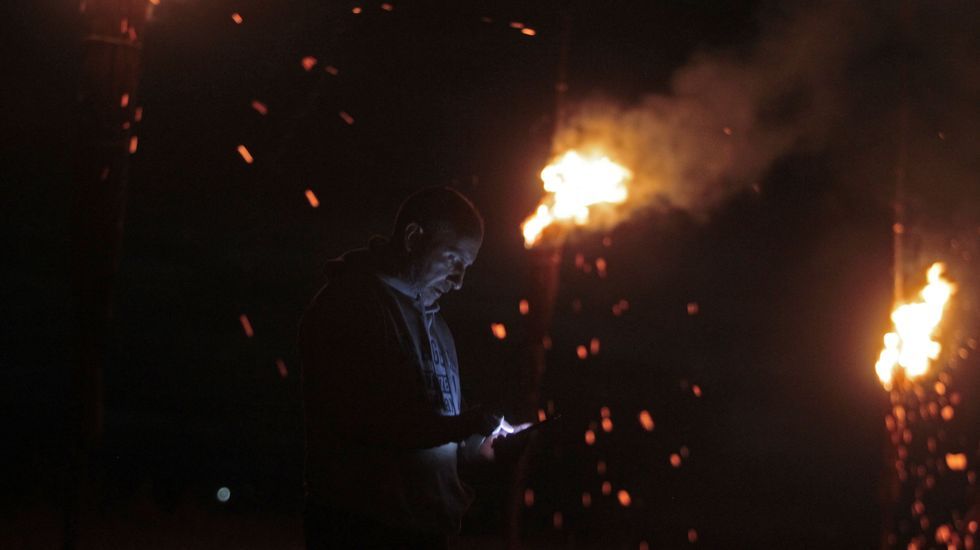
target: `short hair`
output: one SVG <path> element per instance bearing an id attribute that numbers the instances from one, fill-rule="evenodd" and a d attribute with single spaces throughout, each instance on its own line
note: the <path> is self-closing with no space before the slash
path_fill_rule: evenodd
<path id="1" fill-rule="evenodd" d="M 398 209 L 392 234 L 393 238 L 397 239 L 403 236 L 407 225 L 414 222 L 428 232 L 453 231 L 457 236 L 482 239 L 484 232 L 484 222 L 482 216 L 472 202 L 460 192 L 445 186 L 427 187 L 414 193 L 404 200 Z"/>

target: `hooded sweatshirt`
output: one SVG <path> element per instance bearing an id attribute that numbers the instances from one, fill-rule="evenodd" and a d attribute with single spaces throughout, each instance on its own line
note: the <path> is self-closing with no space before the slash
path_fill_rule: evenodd
<path id="1" fill-rule="evenodd" d="M 458 445 L 467 435 L 460 421 L 461 398 L 457 358 L 453 338 L 437 307 L 424 308 L 420 296 L 412 296 L 383 277 L 386 243 L 376 240 L 369 249 L 353 250 L 327 265 L 328 282 L 317 294 L 301 320 L 299 341 L 303 365 L 303 391 L 306 428 L 306 457 L 305 480 L 308 499 L 319 504 L 350 510 L 391 526 L 427 532 L 452 533 L 459 531 L 461 517 L 472 501 L 472 491 L 458 479 Z"/>

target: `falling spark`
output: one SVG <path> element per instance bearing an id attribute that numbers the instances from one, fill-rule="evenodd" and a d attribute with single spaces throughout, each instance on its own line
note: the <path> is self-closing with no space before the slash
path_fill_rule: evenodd
<path id="1" fill-rule="evenodd" d="M 254 335 L 254 331 L 249 319 L 246 314 L 240 314 L 239 319 L 245 334 L 248 338 L 252 338 Z"/>
<path id="2" fill-rule="evenodd" d="M 612 487 L 611 482 L 607 481 L 604 481 L 601 486 L 601 491 L 604 496 L 608 496 L 610 495 L 612 491 Z"/>
<path id="3" fill-rule="evenodd" d="M 626 490 L 618 490 L 617 496 L 619 503 L 624 507 L 629 507 L 631 504 L 631 497 Z"/>
<path id="4" fill-rule="evenodd" d="M 134 112 L 134 119 L 136 122 L 140 122 L 142 118 L 143 111 L 143 107 L 136 107 L 135 111 Z"/>
<path id="5" fill-rule="evenodd" d="M 931 339 L 942 319 L 945 308 L 954 289 L 952 283 L 942 277 L 945 266 L 937 261 L 927 270 L 927 284 L 919 294 L 920 301 L 901 305 L 892 312 L 891 318 L 896 331 L 887 333 L 884 337 L 884 345 L 874 369 L 885 389 L 890 389 L 895 371 L 900 368 L 904 371 L 906 379 L 914 379 L 927 373 L 931 361 L 937 358 L 941 350 L 940 343 Z"/>
<path id="6" fill-rule="evenodd" d="M 698 302 L 689 302 L 687 305 L 687 313 L 692 316 L 699 314 L 699 306 Z"/>
<path id="7" fill-rule="evenodd" d="M 597 468 L 597 473 L 599 476 L 603 476 L 606 474 L 607 470 L 607 465 L 605 461 L 603 460 L 598 460 L 597 463 L 596 470 Z"/>
<path id="8" fill-rule="evenodd" d="M 241 25 L 243 22 L 243 17 L 237 12 L 231 14 L 231 18 L 236 24 Z"/>
<path id="9" fill-rule="evenodd" d="M 696 384 L 692 385 L 692 392 L 695 396 L 696 397 L 700 398 L 702 395 L 702 390 L 700 386 Z"/>
<path id="10" fill-rule="evenodd" d="M 120 106 L 121 108 L 125 108 L 129 105 L 130 96 L 128 93 L 124 93 L 121 95 L 120 102 Z"/>
<path id="11" fill-rule="evenodd" d="M 524 503 L 526 507 L 530 507 L 534 505 L 535 499 L 535 494 L 533 488 L 526 488 L 524 492 Z"/>
<path id="12" fill-rule="evenodd" d="M 252 164 L 254 159 L 248 150 L 245 145 L 238 145 L 237 150 L 240 155 L 247 164 Z"/>
<path id="13" fill-rule="evenodd" d="M 587 492 L 583 492 L 581 498 L 582 505 L 585 509 L 591 507 L 592 501 L 592 497 L 591 493 Z"/>
<path id="14" fill-rule="evenodd" d="M 941 408 L 941 414 L 942 418 L 946 421 L 952 420 L 955 415 L 954 407 L 948 405 Z"/>
<path id="15" fill-rule="evenodd" d="M 563 515 L 561 511 L 556 511 L 553 515 L 553 525 L 556 530 L 561 530 L 563 527 Z"/>
<path id="16" fill-rule="evenodd" d="M 498 339 L 502 340 L 506 338 L 507 334 L 506 328 L 503 323 L 491 323 L 491 330 L 494 336 Z"/>
<path id="17" fill-rule="evenodd" d="M 524 28 L 520 30 L 522 34 L 528 36 L 534 36 L 536 35 L 536 31 L 534 29 L 528 28 Z"/>
<path id="18" fill-rule="evenodd" d="M 324 67 L 324 71 L 329 74 L 333 76 L 338 76 L 339 74 L 339 69 L 333 65 L 329 65 Z"/>
<path id="19" fill-rule="evenodd" d="M 136 136 L 131 136 L 128 150 L 130 154 L 135 154 L 138 148 L 138 137 Z"/>
<path id="20" fill-rule="evenodd" d="M 655 426 L 655 422 L 649 412 L 643 409 L 638 415 L 638 419 L 642 427 L 647 431 L 653 431 Z"/>
<path id="21" fill-rule="evenodd" d="M 538 412 L 538 420 L 539 422 L 543 422 L 547 419 L 547 415 L 544 409 L 539 409 Z"/>
<path id="22" fill-rule="evenodd" d="M 610 433 L 613 429 L 613 423 L 611 419 L 609 418 L 603 418 L 601 424 L 602 428 L 604 432 Z"/>
<path id="23" fill-rule="evenodd" d="M 946 463 L 950 470 L 959 471 L 965 470 L 967 466 L 967 457 L 965 453 L 947 453 L 945 456 Z"/>
<path id="24" fill-rule="evenodd" d="M 600 278 L 605 278 L 607 275 L 607 261 L 603 258 L 600 257 L 595 260 L 596 269 L 598 274 Z"/>
<path id="25" fill-rule="evenodd" d="M 382 4 L 381 5 L 381 9 L 389 12 L 393 11 L 394 7 L 391 3 L 384 3 Z"/>
<path id="26" fill-rule="evenodd" d="M 317 63 L 317 58 L 312 56 L 306 56 L 301 59 L 301 64 L 305 71 L 309 72 L 314 68 Z"/>
<path id="27" fill-rule="evenodd" d="M 519 311 L 521 315 L 527 315 L 529 312 L 529 304 L 528 300 L 525 299 L 521 299 L 519 303 Z"/>
<path id="28" fill-rule="evenodd" d="M 674 468 L 678 468 L 681 466 L 682 460 L 681 456 L 676 453 L 674 453 L 670 455 L 670 463 Z"/>
<path id="29" fill-rule="evenodd" d="M 688 530 L 687 537 L 689 542 L 693 544 L 697 542 L 698 540 L 698 533 L 696 529 L 692 528 Z"/>
<path id="30" fill-rule="evenodd" d="M 576 351 L 577 355 L 579 359 L 584 360 L 586 359 L 588 355 L 588 351 L 585 345 L 578 345 Z"/>
<path id="31" fill-rule="evenodd" d="M 509 26 L 514 29 L 522 29 L 524 28 L 524 24 L 520 22 L 511 22 L 510 21 Z"/>
<path id="32" fill-rule="evenodd" d="M 595 432 L 590 429 L 585 432 L 584 438 L 586 445 L 590 446 L 594 444 L 596 439 Z"/>
<path id="33" fill-rule="evenodd" d="M 734 133 L 733 132 L 732 128 L 728 127 L 724 127 L 723 129 L 723 133 L 728 136 L 730 136 Z"/>
<path id="34" fill-rule="evenodd" d="M 362 13 L 362 8 L 358 6 L 356 6 L 352 8 L 352 13 L 356 15 L 357 15 Z"/>
<path id="35" fill-rule="evenodd" d="M 345 123 L 349 125 L 353 125 L 354 123 L 354 118 L 349 114 L 345 111 L 339 111 L 339 116 Z"/>
<path id="36" fill-rule="evenodd" d="M 600 350 L 600 340 L 597 338 L 592 338 L 590 342 L 589 350 L 592 355 L 597 355 Z"/>
<path id="37" fill-rule="evenodd" d="M 314 192 L 310 189 L 306 189 L 305 195 L 309 203 L 312 208 L 318 208 L 320 202 Z"/>
<path id="38" fill-rule="evenodd" d="M 609 408 L 610 407 L 604 406 L 600 408 L 600 417 L 606 419 L 604 418 L 608 418 L 611 416 L 611 412 Z"/>
<path id="39" fill-rule="evenodd" d="M 276 359 L 276 366 L 279 374 L 281 378 L 288 378 L 288 371 L 287 367 L 285 363 L 282 359 Z"/>
<path id="40" fill-rule="evenodd" d="M 254 100 L 251 102 L 251 106 L 255 111 L 264 116 L 268 114 L 268 109 L 266 105 L 262 102 L 258 100 Z"/>
<path id="41" fill-rule="evenodd" d="M 585 157 L 572 149 L 544 168 L 540 175 L 547 195 L 534 213 L 523 222 L 522 227 L 526 247 L 531 248 L 538 242 L 545 228 L 556 223 L 572 224 L 582 226 L 589 222 L 591 208 L 601 204 L 616 204 L 624 202 L 628 195 L 626 183 L 632 176 L 631 172 L 604 156 Z"/>

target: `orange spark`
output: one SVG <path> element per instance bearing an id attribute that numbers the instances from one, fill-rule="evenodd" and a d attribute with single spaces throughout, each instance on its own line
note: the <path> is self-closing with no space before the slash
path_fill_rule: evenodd
<path id="1" fill-rule="evenodd" d="M 607 471 L 607 465 L 605 461 L 603 460 L 598 460 L 596 470 L 597 468 L 597 474 L 601 476 L 605 475 Z"/>
<path id="2" fill-rule="evenodd" d="M 950 470 L 959 471 L 965 470 L 967 466 L 967 457 L 965 453 L 947 453 L 945 456 L 946 463 Z"/>
<path id="3" fill-rule="evenodd" d="M 578 345 L 576 351 L 577 355 L 579 359 L 583 360 L 587 358 L 588 355 L 588 351 L 585 345 Z"/>
<path id="4" fill-rule="evenodd" d="M 120 106 L 121 108 L 125 108 L 129 105 L 130 96 L 128 93 L 123 93 L 121 96 L 120 102 Z"/>
<path id="5" fill-rule="evenodd" d="M 506 338 L 507 334 L 506 328 L 503 323 L 491 323 L 491 330 L 494 336 L 498 339 L 502 340 Z"/>
<path id="6" fill-rule="evenodd" d="M 525 299 L 521 299 L 519 303 L 519 311 L 521 315 L 527 315 L 529 312 L 529 304 L 528 300 Z"/>
<path id="7" fill-rule="evenodd" d="M 604 481 L 601 486 L 601 491 L 603 495 L 608 496 L 610 495 L 612 491 L 612 487 L 611 482 L 607 481 Z"/>
<path id="8" fill-rule="evenodd" d="M 136 136 L 131 136 L 128 150 L 130 154 L 134 154 L 137 150 L 138 146 L 138 137 Z"/>
<path id="9" fill-rule="evenodd" d="M 621 506 L 625 507 L 629 507 L 631 504 L 631 497 L 626 490 L 618 490 L 617 497 Z"/>
<path id="10" fill-rule="evenodd" d="M 603 258 L 600 257 L 595 260 L 596 269 L 598 274 L 600 278 L 605 278 L 607 274 L 607 261 Z"/>
<path id="11" fill-rule="evenodd" d="M 254 100 L 251 102 L 251 106 L 255 111 L 264 116 L 268 114 L 268 109 L 265 104 L 258 100 Z"/>
<path id="12" fill-rule="evenodd" d="M 562 529 L 563 525 L 563 515 L 561 511 L 556 511 L 553 515 L 553 525 L 556 530 Z"/>
<path id="13" fill-rule="evenodd" d="M 288 372 L 287 367 L 285 363 L 282 359 L 276 359 L 276 366 L 279 374 L 281 378 L 285 378 L 288 376 Z"/>
<path id="14" fill-rule="evenodd" d="M 730 136 L 734 133 L 733 132 L 732 128 L 728 127 L 724 127 L 723 129 L 723 133 L 725 133 L 725 135 Z"/>
<path id="15" fill-rule="evenodd" d="M 583 508 L 589 508 L 592 503 L 592 498 L 591 493 L 587 492 L 583 492 L 581 499 Z"/>
<path id="16" fill-rule="evenodd" d="M 518 29 L 522 29 L 524 28 L 524 24 L 520 22 L 510 22 L 509 25 L 511 28 Z"/>
<path id="17" fill-rule="evenodd" d="M 242 314 L 239 316 L 239 320 L 245 333 L 248 338 L 252 338 L 254 335 L 254 331 L 249 319 L 246 314 Z"/>
<path id="18" fill-rule="evenodd" d="M 600 340 L 597 338 L 592 338 L 590 342 L 589 350 L 592 355 L 597 355 L 600 350 Z"/>
<path id="19" fill-rule="evenodd" d="M 687 313 L 692 316 L 699 313 L 699 306 L 698 302 L 689 302 L 687 305 Z"/>
<path id="20" fill-rule="evenodd" d="M 237 24 L 242 24 L 244 20 L 242 16 L 237 12 L 231 14 L 231 19 Z"/>
<path id="21" fill-rule="evenodd" d="M 525 506 L 530 507 L 534 505 L 535 499 L 535 494 L 533 488 L 526 488 L 524 492 L 524 502 Z"/>
<path id="22" fill-rule="evenodd" d="M 702 395 L 702 390 L 700 386 L 696 384 L 692 385 L 692 392 L 695 396 L 696 397 L 701 397 Z"/>
<path id="23" fill-rule="evenodd" d="M 394 6 L 390 3 L 385 3 L 381 4 L 381 9 L 385 11 L 391 12 L 394 8 Z"/>
<path id="24" fill-rule="evenodd" d="M 596 439 L 595 432 L 590 429 L 586 431 L 584 437 L 585 443 L 589 446 L 593 445 Z"/>
<path id="25" fill-rule="evenodd" d="M 349 125 L 353 125 L 354 123 L 354 118 L 349 114 L 345 111 L 341 111 L 338 113 L 340 117 L 345 123 Z"/>
<path id="26" fill-rule="evenodd" d="M 655 426 L 654 420 L 648 411 L 643 410 L 638 414 L 638 419 L 642 427 L 647 431 L 653 431 Z"/>
<path id="27" fill-rule="evenodd" d="M 247 164 L 251 164 L 254 160 L 252 156 L 248 150 L 245 145 L 238 145 L 237 150 L 240 155 Z"/>
<path id="28" fill-rule="evenodd" d="M 316 208 L 321 204 L 312 189 L 308 189 L 305 191 L 305 195 L 311 207 Z"/>
<path id="29" fill-rule="evenodd" d="M 695 544 L 698 540 L 698 533 L 696 529 L 692 528 L 688 530 L 687 537 L 689 542 L 693 544 L 694 542 Z"/>
<path id="30" fill-rule="evenodd" d="M 143 111 L 142 107 L 137 107 L 134 111 L 134 119 L 136 122 L 140 122 L 142 118 Z"/>
<path id="31" fill-rule="evenodd" d="M 536 31 L 534 29 L 528 28 L 524 28 L 520 30 L 522 34 L 528 36 L 534 36 L 536 35 Z"/>
<path id="32" fill-rule="evenodd" d="M 357 6 L 356 6 L 352 8 L 352 13 L 356 15 L 361 14 L 363 10 L 362 9 L 361 7 Z"/>
<path id="33" fill-rule="evenodd" d="M 955 414 L 954 407 L 947 405 L 941 409 L 941 415 L 944 420 L 948 421 L 953 419 Z"/>
<path id="34" fill-rule="evenodd" d="M 608 418 L 611 416 L 611 412 L 609 408 L 606 406 L 604 406 L 600 408 L 600 417 L 603 418 Z"/>
<path id="35" fill-rule="evenodd" d="M 538 420 L 539 422 L 543 422 L 548 418 L 544 409 L 539 409 L 538 412 Z"/>
<path id="36" fill-rule="evenodd" d="M 339 69 L 333 65 L 329 65 L 324 67 L 324 71 L 333 76 L 335 76 L 339 75 Z"/>
<path id="37" fill-rule="evenodd" d="M 309 72 L 314 68 L 317 63 L 317 58 L 312 56 L 306 56 L 301 59 L 301 64 L 305 71 Z"/>
<path id="38" fill-rule="evenodd" d="M 681 456 L 675 452 L 670 455 L 670 463 L 674 468 L 678 468 L 681 466 L 682 460 Z"/>
<path id="39" fill-rule="evenodd" d="M 607 432 L 607 433 L 612 431 L 613 427 L 613 423 L 611 419 L 609 418 L 603 418 L 601 424 L 603 431 Z"/>

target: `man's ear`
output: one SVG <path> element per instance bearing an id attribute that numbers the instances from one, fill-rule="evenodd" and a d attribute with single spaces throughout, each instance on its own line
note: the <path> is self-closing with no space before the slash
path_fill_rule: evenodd
<path id="1" fill-rule="evenodd" d="M 410 254 L 418 247 L 423 235 L 423 229 L 417 222 L 410 222 L 405 227 L 403 241 L 404 250 Z"/>

